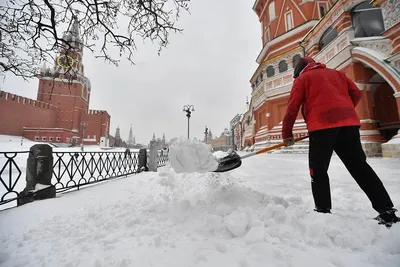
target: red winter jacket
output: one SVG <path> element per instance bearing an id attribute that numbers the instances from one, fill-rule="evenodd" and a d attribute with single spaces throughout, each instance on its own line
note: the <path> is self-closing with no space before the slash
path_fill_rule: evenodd
<path id="1" fill-rule="evenodd" d="M 355 108 L 361 97 L 361 92 L 355 84 L 342 72 L 332 69 L 327 68 L 324 64 L 312 62 L 307 65 L 301 73 L 299 77 L 295 79 L 291 92 L 285 116 L 283 121 L 282 134 L 283 139 L 293 137 L 292 131 L 300 106 L 302 106 L 302 113 L 308 128 L 308 132 L 324 129 L 345 126 L 360 126 L 360 121 L 356 113 Z"/>

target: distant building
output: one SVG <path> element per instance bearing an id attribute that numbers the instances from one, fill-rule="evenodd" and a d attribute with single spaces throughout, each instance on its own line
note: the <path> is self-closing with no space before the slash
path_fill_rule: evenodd
<path id="1" fill-rule="evenodd" d="M 151 141 L 156 141 L 157 145 L 157 148 L 160 149 L 164 149 L 168 147 L 169 145 L 169 143 L 167 142 L 165 137 L 165 133 L 164 132 L 161 140 L 161 138 L 157 138 L 156 139 L 155 134 L 153 131 L 153 136 Z M 150 143 L 149 146 L 150 148 Z"/>
<path id="2" fill-rule="evenodd" d="M 221 150 L 225 150 L 225 151 L 233 146 L 232 142 L 232 138 L 231 131 L 227 128 L 226 127 L 219 137 L 213 138 L 210 134 L 207 138 L 207 144 L 209 144 L 215 149 Z M 210 130 L 209 134 L 211 132 Z"/>
<path id="3" fill-rule="evenodd" d="M 38 75 L 39 81 L 37 100 L 27 98 L 2 91 L 0 91 L 0 134 L 22 136 L 28 139 L 43 142 L 78 144 L 83 140 L 85 144 L 99 144 L 107 147 L 110 127 L 110 116 L 106 110 L 89 110 L 89 106 L 91 91 L 91 85 L 89 80 L 84 74 L 83 53 L 83 46 L 79 34 L 79 24 L 75 17 L 71 29 L 65 33 L 64 38 L 70 42 L 73 51 L 61 49 L 52 68 L 48 68 L 44 65 Z"/>
<path id="4" fill-rule="evenodd" d="M 115 134 L 113 147 L 123 147 L 123 140 L 121 138 L 120 134 L 120 130 L 119 126 L 117 126 Z"/>

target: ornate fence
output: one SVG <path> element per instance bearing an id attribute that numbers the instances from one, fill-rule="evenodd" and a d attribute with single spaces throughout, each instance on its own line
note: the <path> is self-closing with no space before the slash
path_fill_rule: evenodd
<path id="1" fill-rule="evenodd" d="M 168 161 L 168 152 L 164 151 L 165 150 L 160 150 L 159 152 L 158 150 L 157 161 L 157 167 L 160 167 L 165 166 Z"/>
<path id="2" fill-rule="evenodd" d="M 57 192 L 63 192 L 72 189 L 79 189 L 80 187 L 120 177 L 131 175 L 140 172 L 139 167 L 139 152 L 53 152 L 53 162 L 51 183 L 55 186 Z M 0 206 L 15 201 L 14 207 L 16 204 L 16 200 L 19 198 L 20 192 L 26 187 L 25 176 L 27 161 L 30 151 L 22 151 L 20 152 L 0 152 Z M 159 151 L 157 159 L 157 167 L 165 166 L 168 160 L 168 154 L 164 151 Z"/>
<path id="3" fill-rule="evenodd" d="M 26 159 L 29 155 L 29 151 L 21 151 L 19 152 L 1 152 L 0 155 L 0 183 L 1 181 L 0 190 L 1 197 L 0 201 L 0 205 L 7 203 L 13 200 L 19 195 L 18 191 L 22 191 L 21 184 L 24 184 L 24 182 L 21 178 L 25 172 L 26 168 Z M 6 200 L 6 196 L 8 199 L 10 195 L 15 197 L 11 200 L 10 199 Z M 21 161 L 21 159 L 25 159 L 25 161 Z"/>

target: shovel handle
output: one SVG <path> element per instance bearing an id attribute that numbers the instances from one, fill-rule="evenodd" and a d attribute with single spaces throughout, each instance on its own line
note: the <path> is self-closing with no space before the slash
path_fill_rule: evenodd
<path id="1" fill-rule="evenodd" d="M 255 152 L 250 153 L 241 157 L 242 159 L 255 155 L 267 152 L 281 147 L 286 146 L 288 142 L 283 142 L 281 143 L 276 145 L 270 146 L 272 147 L 265 148 Z M 298 142 L 303 140 L 309 137 L 307 134 L 306 136 L 300 137 L 295 139 L 295 142 Z"/>

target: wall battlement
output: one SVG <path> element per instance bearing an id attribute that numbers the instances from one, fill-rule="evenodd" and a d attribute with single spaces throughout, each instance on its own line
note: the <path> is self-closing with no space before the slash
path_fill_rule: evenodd
<path id="1" fill-rule="evenodd" d="M 88 110 L 87 113 L 87 115 L 99 115 L 108 114 L 107 111 L 103 110 Z"/>
<path id="2" fill-rule="evenodd" d="M 13 102 L 16 104 L 18 104 L 30 106 L 38 108 L 51 110 L 55 111 L 59 108 L 57 106 L 47 103 L 28 98 L 14 94 L 3 91 L 0 91 L 0 100 L 5 101 Z"/>

